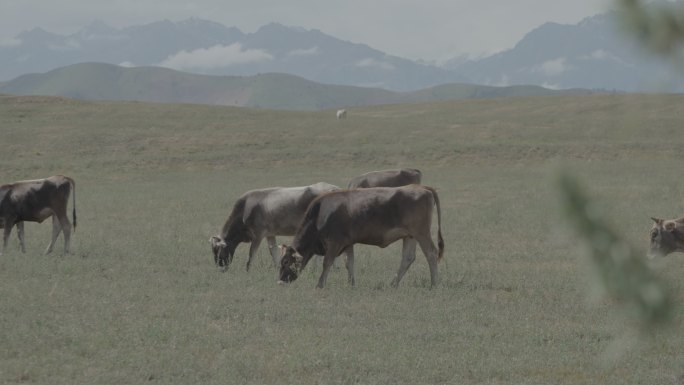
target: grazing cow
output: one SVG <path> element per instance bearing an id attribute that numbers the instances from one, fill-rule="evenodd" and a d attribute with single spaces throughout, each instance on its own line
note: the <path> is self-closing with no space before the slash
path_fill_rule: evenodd
<path id="1" fill-rule="evenodd" d="M 74 230 L 76 226 L 75 188 L 74 180 L 66 176 L 58 175 L 43 179 L 16 182 L 0 186 L 0 227 L 4 228 L 2 254 L 6 248 L 12 227 L 16 224 L 22 252 L 25 252 L 24 227 L 24 221 L 36 222 L 41 223 L 46 219 L 52 216 L 53 228 L 51 241 L 46 250 L 46 254 L 52 252 L 57 238 L 60 232 L 64 231 L 65 253 L 70 253 L 70 239 L 72 227 L 67 215 L 67 208 L 69 196 L 73 189 L 73 208 L 72 213 Z"/>
<path id="2" fill-rule="evenodd" d="M 375 171 L 369 172 L 352 178 L 348 184 L 347 189 L 361 188 L 384 187 L 398 187 L 413 184 L 421 184 L 422 174 L 420 170 L 416 169 L 394 169 Z M 353 247 L 349 247 L 346 252 L 347 258 L 354 259 L 353 255 L 354 251 Z M 412 243 L 413 254 L 415 254 L 416 243 Z M 353 277 L 350 277 L 350 281 L 353 286 Z"/>
<path id="3" fill-rule="evenodd" d="M 650 259 L 656 256 L 665 256 L 674 252 L 684 252 L 684 217 L 676 219 L 667 220 L 651 218 L 654 222 L 650 234 L 650 249 L 648 255 Z"/>
<path id="4" fill-rule="evenodd" d="M 341 109 L 337 111 L 336 115 L 338 120 L 346 119 L 347 115 L 347 111 L 345 109 Z"/>
<path id="5" fill-rule="evenodd" d="M 235 250 L 241 242 L 251 242 L 247 264 L 248 271 L 261 241 L 266 238 L 274 264 L 277 266 L 280 255 L 275 236 L 290 236 L 294 234 L 310 202 L 319 195 L 340 189 L 336 186 L 321 182 L 309 186 L 282 188 L 281 187 L 252 190 L 245 193 L 236 202 L 229 217 L 225 223 L 220 234 L 210 238 L 215 261 L 217 265 L 226 269 L 232 261 Z"/>
<path id="6" fill-rule="evenodd" d="M 400 239 L 403 240 L 402 260 L 397 274 L 392 283 L 396 287 L 409 267 L 415 259 L 415 243 L 419 244 L 428 262 L 432 286 L 437 285 L 437 265 L 443 254 L 444 244 L 441 232 L 441 210 L 438 196 L 434 188 L 418 185 L 411 185 L 395 188 L 377 188 L 345 190 L 325 194 L 313 201 L 309 207 L 296 233 L 291 246 L 283 246 L 279 282 L 293 282 L 314 254 L 324 255 L 323 270 L 316 288 L 323 288 L 330 268 L 335 258 L 342 252 L 357 243 L 379 246 L 383 248 Z M 438 249 L 433 242 L 430 233 L 433 204 L 437 206 L 438 224 Z M 350 280 L 353 284 L 353 258 L 348 264 Z"/>
<path id="7" fill-rule="evenodd" d="M 420 184 L 421 182 L 422 174 L 420 170 L 414 169 L 392 169 L 390 170 L 372 171 L 353 178 L 349 182 L 347 187 L 348 189 L 359 188 L 382 187 L 398 187 L 413 184 Z"/>

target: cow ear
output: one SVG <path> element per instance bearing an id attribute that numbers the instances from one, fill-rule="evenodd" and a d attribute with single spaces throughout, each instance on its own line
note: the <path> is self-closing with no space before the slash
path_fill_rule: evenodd
<path id="1" fill-rule="evenodd" d="M 666 222 L 664 225 L 665 230 L 669 232 L 673 232 L 676 228 L 676 223 L 674 222 Z"/>
<path id="2" fill-rule="evenodd" d="M 295 260 L 295 265 L 299 271 L 300 270 L 302 269 L 303 260 L 303 256 L 302 256 L 298 253 L 294 252 L 293 256 Z"/>
<path id="3" fill-rule="evenodd" d="M 219 237 L 217 236 L 212 236 L 210 239 L 210 244 L 211 242 L 212 246 L 219 247 L 226 247 L 227 245 L 225 241 Z"/>
<path id="4" fill-rule="evenodd" d="M 653 217 L 650 218 L 656 223 L 654 224 L 660 225 L 662 224 L 664 220 L 662 219 L 660 219 Z"/>

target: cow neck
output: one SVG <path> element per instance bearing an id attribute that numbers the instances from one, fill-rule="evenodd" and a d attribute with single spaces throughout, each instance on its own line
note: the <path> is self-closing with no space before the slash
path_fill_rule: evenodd
<path id="1" fill-rule="evenodd" d="M 241 197 L 235 204 L 229 217 L 224 225 L 221 233 L 221 237 L 224 241 L 229 242 L 238 243 L 242 241 L 246 241 L 245 225 L 242 219 L 244 215 L 244 210 L 246 202 L 245 198 Z"/>
<path id="2" fill-rule="evenodd" d="M 674 236 L 677 244 L 677 248 L 682 251 L 684 251 L 684 232 L 678 231 L 680 230 L 674 229 L 676 230 L 672 233 Z"/>
<path id="3" fill-rule="evenodd" d="M 240 220 L 231 216 L 224 225 L 221 233 L 221 237 L 225 242 L 230 243 L 238 243 L 243 241 L 245 229 L 244 223 Z"/>
<path id="4" fill-rule="evenodd" d="M 301 246 L 300 240 L 298 239 L 294 239 L 292 244 L 292 248 L 302 257 L 301 269 L 303 269 L 313 257 L 314 253 L 313 251 L 304 249 Z"/>

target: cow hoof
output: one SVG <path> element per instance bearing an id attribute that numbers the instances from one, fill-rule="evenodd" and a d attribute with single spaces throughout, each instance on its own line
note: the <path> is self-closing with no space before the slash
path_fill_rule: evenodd
<path id="1" fill-rule="evenodd" d="M 282 280 L 279 280 L 277 281 L 278 285 L 285 285 L 286 283 L 286 282 Z"/>

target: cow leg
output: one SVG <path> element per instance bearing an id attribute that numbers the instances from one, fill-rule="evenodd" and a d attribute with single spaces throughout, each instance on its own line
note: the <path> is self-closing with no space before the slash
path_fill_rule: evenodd
<path id="1" fill-rule="evenodd" d="M 4 253 L 7 247 L 8 242 L 11 232 L 11 231 L 14 221 L 13 217 L 11 221 L 6 219 L 4 222 L 3 237 L 3 243 L 2 250 L 0 250 L 0 255 Z M 12 224 L 10 225 L 7 224 Z"/>
<path id="2" fill-rule="evenodd" d="M 431 278 L 431 288 L 436 286 L 438 278 L 438 268 L 437 264 L 438 250 L 434 243 L 429 235 L 419 241 L 421 249 L 427 260 L 429 266 Z"/>
<path id="3" fill-rule="evenodd" d="M 25 222 L 21 221 L 16 224 L 17 228 L 18 238 L 19 238 L 21 251 L 23 253 L 25 253 L 25 240 L 24 223 Z"/>
<path id="4" fill-rule="evenodd" d="M 263 239 L 263 237 L 255 237 L 250 246 L 249 255 L 248 262 L 247 260 L 246 270 L 249 271 L 250 266 L 258 248 Z"/>
<path id="5" fill-rule="evenodd" d="M 323 262 L 323 270 L 316 288 L 322 289 L 325 285 L 329 271 L 332 266 L 335 259 L 339 252 L 330 251 L 330 248 L 324 257 Z"/>
<path id="6" fill-rule="evenodd" d="M 348 272 L 348 282 L 350 283 L 352 287 L 355 286 L 354 269 L 354 252 L 353 245 L 346 248 L 344 252 L 346 256 L 345 264 Z"/>
<path id="7" fill-rule="evenodd" d="M 47 248 L 44 254 L 48 254 L 52 252 L 55 244 L 60 232 L 62 231 L 62 226 L 60 222 L 57 217 L 58 216 L 53 215 L 52 220 L 53 228 L 51 241 Z"/>
<path id="8" fill-rule="evenodd" d="M 70 241 L 72 226 L 68 219 L 65 212 L 65 215 L 61 216 L 59 219 L 63 233 L 64 237 L 65 247 L 64 245 L 64 250 L 65 254 L 70 254 Z"/>
<path id="9" fill-rule="evenodd" d="M 270 236 L 266 237 L 269 249 L 269 251 L 272 257 L 275 268 L 279 267 L 280 257 L 280 247 L 277 245 L 275 236 Z"/>
<path id="10" fill-rule="evenodd" d="M 397 288 L 401 280 L 408 269 L 414 261 L 416 257 L 416 251 L 417 241 L 413 238 L 403 238 L 402 253 L 402 260 L 397 274 L 390 285 Z"/>

